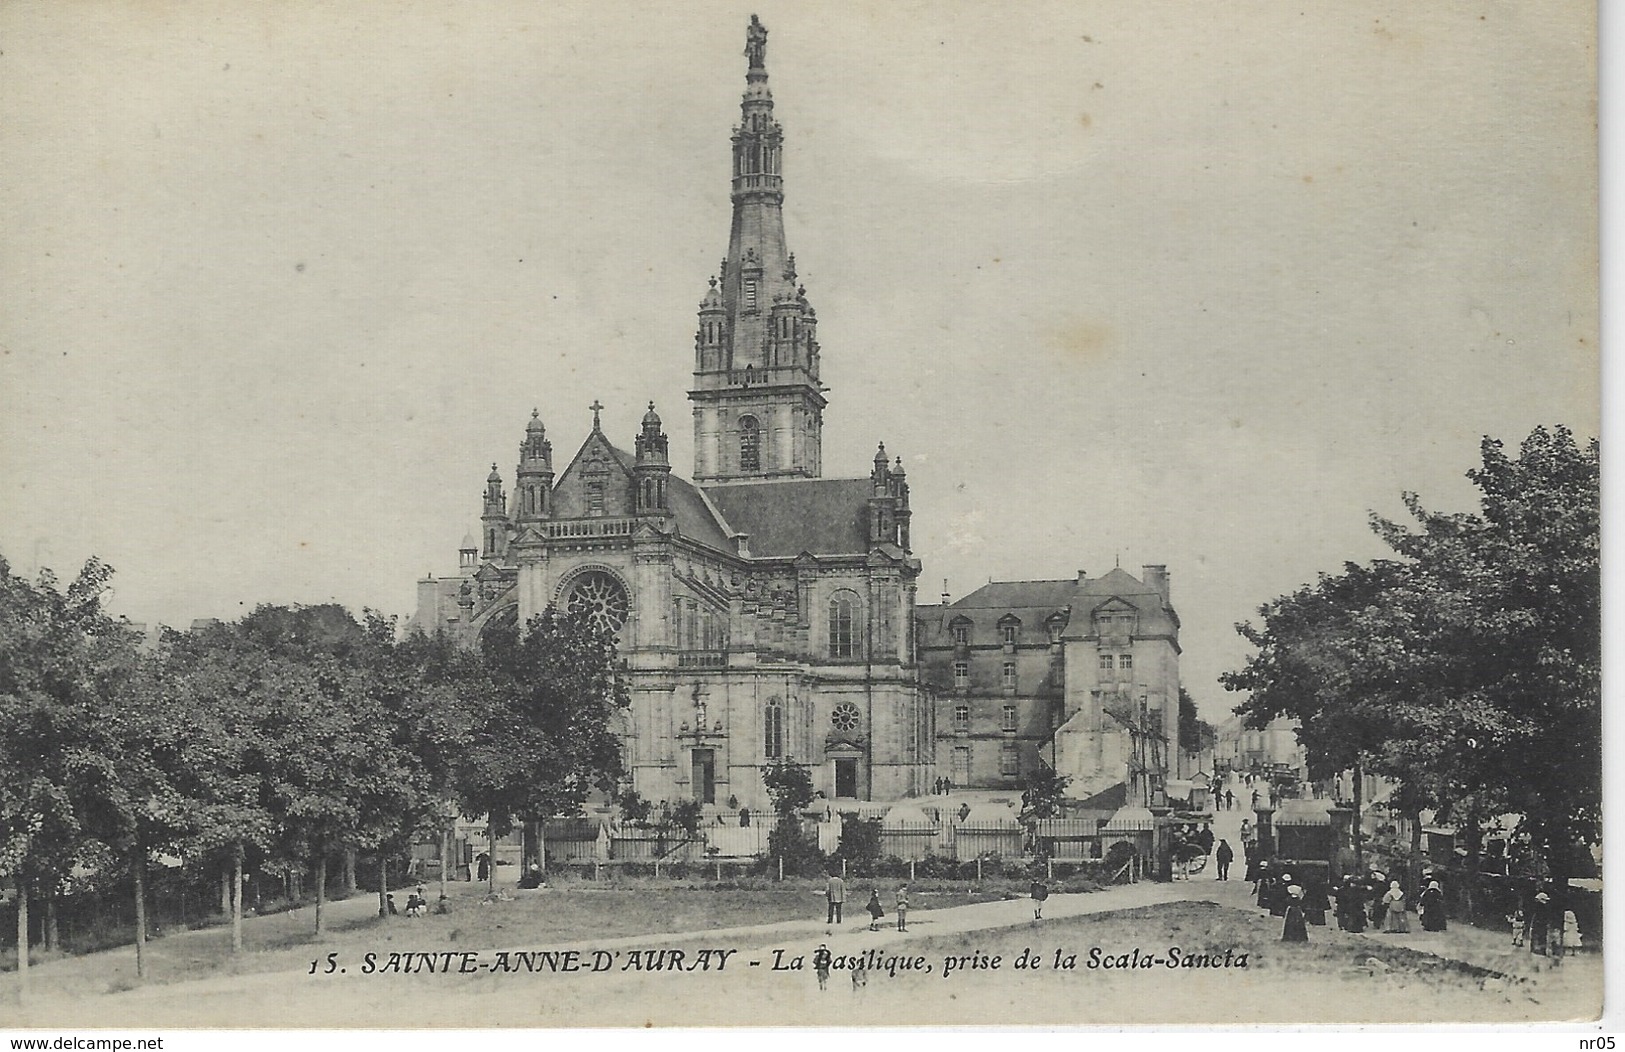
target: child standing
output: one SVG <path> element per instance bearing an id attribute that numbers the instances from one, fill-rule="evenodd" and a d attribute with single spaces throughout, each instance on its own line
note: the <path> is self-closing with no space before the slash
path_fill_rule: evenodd
<path id="1" fill-rule="evenodd" d="M 865 907 L 871 916 L 870 931 L 878 931 L 878 922 L 884 915 L 877 888 L 871 890 L 871 898 Z"/>
<path id="2" fill-rule="evenodd" d="M 898 931 L 906 931 L 906 917 L 909 906 L 908 891 L 908 884 L 901 884 L 897 890 L 895 904 L 897 919 L 896 927 Z"/>

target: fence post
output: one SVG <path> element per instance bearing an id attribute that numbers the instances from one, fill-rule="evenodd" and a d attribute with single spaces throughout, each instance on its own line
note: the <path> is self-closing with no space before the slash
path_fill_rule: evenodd
<path id="1" fill-rule="evenodd" d="M 976 860 L 977 882 L 982 883 L 982 859 L 979 855 Z"/>
<path id="2" fill-rule="evenodd" d="M 784 878 L 783 871 L 783 857 L 782 854 L 777 857 L 778 882 L 782 882 Z"/>
<path id="3" fill-rule="evenodd" d="M 654 865 L 654 873 L 657 880 L 660 878 L 660 859 L 656 857 Z"/>
<path id="4" fill-rule="evenodd" d="M 719 884 L 721 880 L 720 860 L 716 860 L 715 865 L 716 880 Z"/>
<path id="5" fill-rule="evenodd" d="M 841 872 L 843 880 L 847 874 L 847 862 L 845 858 L 843 858 L 841 864 Z"/>
<path id="6" fill-rule="evenodd" d="M 1047 867 L 1047 878 L 1050 882 L 1054 880 L 1054 870 L 1053 857 L 1046 859 Z"/>
<path id="7" fill-rule="evenodd" d="M 601 880 L 601 868 L 599 860 L 594 859 L 594 868 L 593 872 L 594 876 L 594 881 L 597 882 Z"/>
<path id="8" fill-rule="evenodd" d="M 909 878 L 911 883 L 913 883 L 915 879 L 915 860 L 911 859 L 909 863 Z"/>

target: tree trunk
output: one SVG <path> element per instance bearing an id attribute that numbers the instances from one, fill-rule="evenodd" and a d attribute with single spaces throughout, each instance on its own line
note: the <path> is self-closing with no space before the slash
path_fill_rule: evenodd
<path id="1" fill-rule="evenodd" d="M 316 865 L 315 933 L 319 936 L 323 933 L 323 909 L 325 901 L 326 870 L 327 860 L 325 850 L 319 850 Z"/>
<path id="2" fill-rule="evenodd" d="M 1355 859 L 1356 875 L 1364 876 L 1365 871 L 1363 855 L 1363 768 L 1357 759 L 1353 768 L 1353 844 Z"/>
<path id="3" fill-rule="evenodd" d="M 443 828 L 441 835 L 440 882 L 440 899 L 445 900 L 448 895 L 448 868 L 450 864 L 451 840 L 451 833 L 449 828 Z"/>
<path id="4" fill-rule="evenodd" d="M 346 897 L 354 895 L 357 889 L 356 866 L 357 852 L 354 847 L 347 847 L 343 855 L 343 868 L 342 875 L 343 889 Z"/>
<path id="5" fill-rule="evenodd" d="M 382 918 L 388 918 L 387 897 L 388 879 L 387 854 L 381 851 L 379 857 L 379 879 L 378 900 L 379 904 L 378 915 Z"/>
<path id="6" fill-rule="evenodd" d="M 537 859 L 541 872 L 545 875 L 547 868 L 545 818 L 536 819 L 536 829 Z"/>
<path id="7" fill-rule="evenodd" d="M 496 843 L 497 839 L 494 822 L 488 822 L 488 861 L 487 865 L 488 877 L 488 893 L 495 896 L 496 861 Z"/>
<path id="8" fill-rule="evenodd" d="M 1421 810 L 1418 809 L 1410 813 L 1411 827 L 1409 860 L 1407 870 L 1409 890 L 1412 898 L 1419 898 L 1422 889 L 1418 886 L 1420 881 L 1422 868 L 1421 857 L 1422 828 L 1421 823 Z"/>
<path id="9" fill-rule="evenodd" d="M 29 971 L 29 943 L 30 931 L 27 886 L 22 874 L 18 873 L 16 878 L 17 886 L 17 930 L 19 999 L 26 994 Z"/>
<path id="10" fill-rule="evenodd" d="M 240 954 L 243 948 L 242 885 L 243 852 L 241 844 L 235 845 L 229 889 L 229 908 L 232 929 L 231 946 L 233 954 Z"/>
<path id="11" fill-rule="evenodd" d="M 143 981 L 146 977 L 145 949 L 146 945 L 146 891 L 145 870 L 146 852 L 144 847 L 138 847 L 135 852 L 133 862 L 135 889 L 135 943 L 137 979 Z"/>
<path id="12" fill-rule="evenodd" d="M 223 866 L 220 876 L 220 910 L 221 914 L 229 917 L 232 912 L 232 897 L 231 890 L 232 870 L 231 866 Z"/>
<path id="13" fill-rule="evenodd" d="M 57 897 L 53 895 L 46 899 L 45 925 L 43 935 L 44 944 L 46 951 L 58 949 L 57 901 Z"/>

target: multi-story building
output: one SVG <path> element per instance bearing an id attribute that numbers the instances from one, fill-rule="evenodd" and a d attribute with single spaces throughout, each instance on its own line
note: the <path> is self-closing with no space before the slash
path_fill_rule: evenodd
<path id="1" fill-rule="evenodd" d="M 527 619 L 550 606 L 587 613 L 617 631 L 633 702 L 621 731 L 634 789 L 647 797 L 766 807 L 760 767 L 784 759 L 811 766 L 818 789 L 831 799 L 887 799 L 923 792 L 932 778 L 932 718 L 918 690 L 912 634 L 919 562 L 911 552 L 909 486 L 900 460 L 890 460 L 882 444 L 865 476 L 824 479 L 821 443 L 824 407 L 816 317 L 787 248 L 783 222 L 782 128 L 775 119 L 765 63 L 766 29 L 753 17 L 747 38 L 748 66 L 740 120 L 731 137 L 733 215 L 726 257 L 700 301 L 690 392 L 696 452 L 692 482 L 672 470 L 662 421 L 651 402 L 629 452 L 604 433 L 595 401 L 590 432 L 559 471 L 539 412 L 526 425 L 511 494 L 495 464 L 485 484 L 480 538 L 463 541 L 457 576 L 420 581 L 415 626 L 475 639 L 493 620 Z"/>
<path id="2" fill-rule="evenodd" d="M 957 787 L 1010 789 L 1043 763 L 1072 778 L 1069 795 L 1086 798 L 1123 784 L 1126 798 L 1142 804 L 1157 798 L 1178 749 L 1179 619 L 1170 601 L 1167 568 L 1153 565 L 1138 580 L 1120 568 L 1094 579 L 1081 572 L 1075 579 L 991 583 L 958 600 L 918 610 L 921 678 L 935 708 L 937 769 Z"/>

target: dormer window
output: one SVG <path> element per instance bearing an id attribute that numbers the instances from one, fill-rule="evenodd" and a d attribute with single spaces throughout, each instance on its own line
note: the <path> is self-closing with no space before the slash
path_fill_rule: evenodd
<path id="1" fill-rule="evenodd" d="M 956 621 L 950 627 L 950 631 L 952 643 L 957 646 L 968 646 L 970 641 L 971 623 L 967 621 Z"/>
<path id="2" fill-rule="evenodd" d="M 1000 624 L 1001 639 L 1004 646 L 1013 647 L 1018 643 L 1020 625 L 1017 621 L 1007 621 Z"/>

